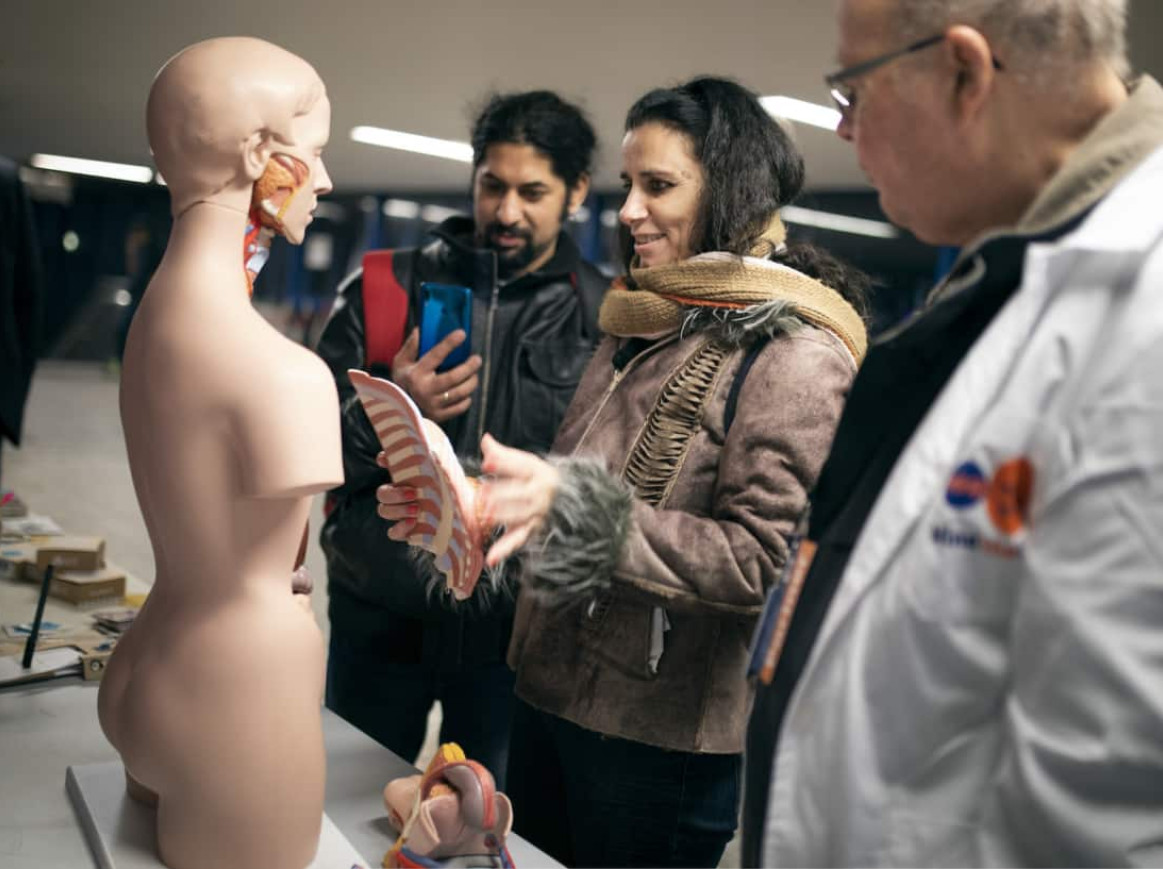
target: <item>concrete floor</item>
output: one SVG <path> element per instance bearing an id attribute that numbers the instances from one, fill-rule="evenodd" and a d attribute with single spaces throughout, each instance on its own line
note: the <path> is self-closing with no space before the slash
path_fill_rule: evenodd
<path id="1" fill-rule="evenodd" d="M 24 444 L 19 450 L 6 443 L 2 459 L 3 487 L 15 490 L 34 512 L 50 515 L 69 533 L 100 535 L 106 539 L 107 558 L 125 568 L 138 581 L 131 584 L 142 590 L 153 584 L 154 562 L 146 530 L 133 490 L 118 411 L 118 382 L 115 370 L 101 364 L 45 360 L 38 366 L 26 411 Z M 306 563 L 317 583 L 312 606 L 325 637 L 328 633 L 325 562 L 316 537 L 322 522 L 322 498 L 317 496 L 313 505 Z M 416 763 L 423 767 L 435 751 L 441 713 L 438 703 L 429 719 L 428 737 Z M 719 867 L 739 867 L 739 838 L 728 847 Z"/>
<path id="2" fill-rule="evenodd" d="M 118 382 L 103 366 L 90 363 L 46 361 L 39 364 L 26 409 L 23 448 L 17 449 L 4 442 L 1 469 L 4 488 L 15 490 L 33 512 L 52 516 L 68 533 L 101 535 L 106 538 L 107 557 L 147 584 L 153 581 L 153 557 L 132 486 L 118 413 Z"/>

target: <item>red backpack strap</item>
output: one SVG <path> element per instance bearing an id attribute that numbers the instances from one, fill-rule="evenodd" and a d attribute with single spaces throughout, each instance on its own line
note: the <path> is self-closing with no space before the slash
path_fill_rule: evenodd
<path id="1" fill-rule="evenodd" d="M 363 257 L 362 294 L 364 317 L 365 347 L 365 369 L 376 363 L 390 365 L 404 342 L 408 310 L 408 290 L 398 281 L 394 268 L 395 250 L 368 251 Z"/>

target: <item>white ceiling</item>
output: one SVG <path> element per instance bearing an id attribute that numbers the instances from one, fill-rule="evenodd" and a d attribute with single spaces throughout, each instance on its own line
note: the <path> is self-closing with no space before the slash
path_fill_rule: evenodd
<path id="1" fill-rule="evenodd" d="M 833 0 L 386 0 L 280 0 L 0 0 L 0 152 L 21 161 L 35 152 L 148 164 L 142 109 L 153 75 L 166 59 L 186 45 L 216 35 L 251 35 L 268 39 L 306 58 L 325 80 L 333 106 L 332 142 L 325 156 L 338 189 L 461 191 L 467 186 L 467 165 L 354 143 L 347 137 L 352 126 L 367 124 L 465 141 L 474 106 L 488 91 L 549 88 L 581 102 L 589 112 L 602 145 L 597 182 L 606 189 L 616 185 L 621 120 L 631 102 L 648 89 L 703 73 L 730 75 L 762 94 L 783 94 L 823 103 L 827 98 L 820 77 L 833 66 Z M 809 184 L 815 188 L 860 186 L 863 180 L 848 147 L 827 131 L 799 126 L 798 138 L 808 160 Z M 1159 73 L 1162 0 L 1135 0 L 1134 60 Z"/>

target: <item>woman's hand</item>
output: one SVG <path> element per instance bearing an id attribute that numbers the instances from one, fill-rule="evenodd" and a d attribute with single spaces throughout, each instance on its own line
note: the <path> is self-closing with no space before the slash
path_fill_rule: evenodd
<path id="1" fill-rule="evenodd" d="M 557 490 L 560 475 L 553 465 L 533 454 L 503 446 L 488 434 L 482 440 L 482 471 L 488 476 L 482 481 L 480 496 L 483 500 L 485 523 L 504 527 L 504 533 L 489 549 L 486 556 L 487 567 L 495 566 L 523 546 L 538 529 L 548 513 Z"/>
<path id="2" fill-rule="evenodd" d="M 415 488 L 385 484 L 377 487 L 376 496 L 378 502 L 377 513 L 386 520 L 393 523 L 387 532 L 389 539 L 405 542 L 414 529 L 419 515 L 418 494 Z M 387 465 L 385 453 L 381 451 L 377 456 L 377 464 L 386 469 Z"/>

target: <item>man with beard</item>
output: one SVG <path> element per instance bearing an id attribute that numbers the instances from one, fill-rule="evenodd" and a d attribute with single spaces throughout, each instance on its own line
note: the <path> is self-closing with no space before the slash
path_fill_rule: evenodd
<path id="1" fill-rule="evenodd" d="M 433 240 L 417 249 L 391 251 L 386 281 L 395 293 L 408 296 L 407 339 L 391 359 L 376 359 L 382 340 L 371 337 L 383 287 L 372 287 L 371 261 L 345 281 L 317 349 L 334 373 L 341 398 L 346 483 L 333 492 L 320 540 L 328 561 L 330 635 L 326 705 L 409 762 L 419 754 L 433 701 L 443 704 L 442 741 L 457 741 L 470 757 L 484 763 L 502 784 L 508 748 L 513 678 L 504 661 L 514 613 L 512 596 L 482 580 L 472 598 L 456 608 L 429 585 L 439 580 L 410 556 L 407 544 L 389 539 L 376 510 L 375 488 L 390 481 L 375 459 L 380 447 L 345 372 L 352 367 L 391 379 L 406 390 L 425 416 L 441 424 L 463 461 L 477 459 L 484 433 L 523 449 L 546 452 L 598 338 L 597 313 L 608 281 L 580 253 L 561 225 L 585 200 L 596 138 L 581 110 L 546 90 L 492 97 L 473 125 L 473 218 L 453 217 L 432 230 Z M 437 368 L 467 337 L 457 330 L 419 357 L 420 285 L 425 282 L 461 285 L 472 289 L 471 356 L 445 373 Z"/>

